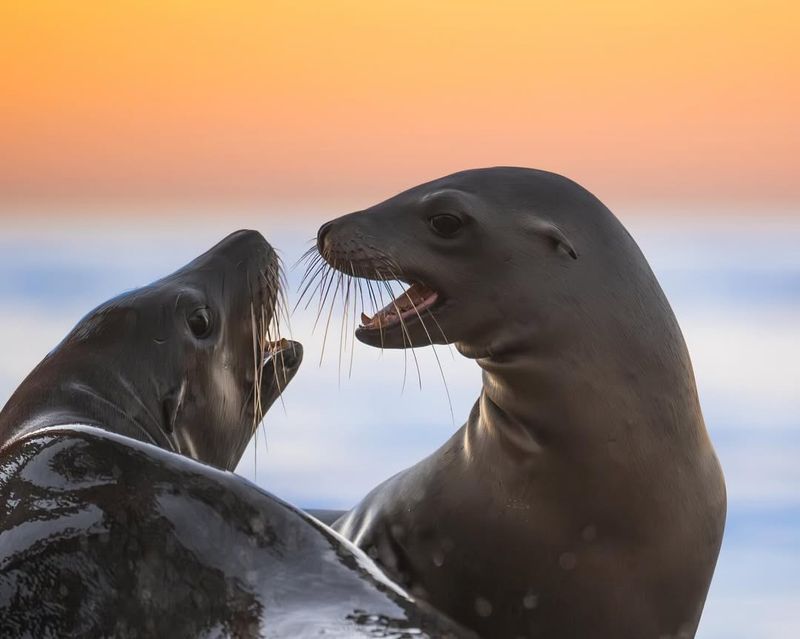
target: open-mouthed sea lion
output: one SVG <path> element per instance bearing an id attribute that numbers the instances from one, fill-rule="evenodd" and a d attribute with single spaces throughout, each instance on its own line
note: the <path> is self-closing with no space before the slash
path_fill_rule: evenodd
<path id="1" fill-rule="evenodd" d="M 298 343 L 275 339 L 279 277 L 275 253 L 259 233 L 243 231 L 232 235 L 178 272 L 149 286 L 118 297 L 90 313 L 18 388 L 0 416 L 0 637 L 277 637 L 467 637 L 472 636 L 423 603 L 419 605 L 382 575 L 360 550 L 322 525 L 227 470 L 235 466 L 261 417 L 297 371 L 303 352 Z"/>
<path id="2" fill-rule="evenodd" d="M 88 424 L 144 441 L 218 467 L 234 469 L 261 418 L 295 374 L 303 356 L 301 344 L 278 339 L 279 268 L 276 253 L 257 231 L 235 232 L 178 271 L 145 287 L 124 293 L 92 310 L 19 386 L 0 413 L 0 444 L 44 427 L 75 423 Z"/>
<path id="3" fill-rule="evenodd" d="M 380 485 L 332 526 L 376 558 L 390 576 L 447 614 L 486 637 L 536 637 L 630 639 L 692 637 L 696 630 L 721 544 L 726 510 L 725 483 L 701 414 L 692 367 L 680 329 L 661 288 L 632 237 L 604 205 L 576 183 L 552 173 L 522 168 L 492 168 L 460 172 L 413 188 L 371 208 L 335 219 L 318 230 L 318 250 L 329 264 L 345 274 L 369 280 L 401 279 L 409 290 L 371 317 L 365 314 L 355 335 L 366 344 L 391 348 L 450 343 L 482 368 L 483 389 L 465 425 L 432 455 Z"/>

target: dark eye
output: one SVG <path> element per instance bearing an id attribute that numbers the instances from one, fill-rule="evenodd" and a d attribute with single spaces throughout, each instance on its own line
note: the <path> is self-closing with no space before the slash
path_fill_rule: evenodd
<path id="1" fill-rule="evenodd" d="M 192 333 L 196 338 L 201 339 L 207 337 L 211 331 L 211 316 L 207 307 L 195 309 L 187 318 L 187 323 Z"/>
<path id="2" fill-rule="evenodd" d="M 460 218 L 454 215 L 448 214 L 433 215 L 429 220 L 429 222 L 434 231 L 443 236 L 453 236 L 459 231 L 463 224 Z"/>

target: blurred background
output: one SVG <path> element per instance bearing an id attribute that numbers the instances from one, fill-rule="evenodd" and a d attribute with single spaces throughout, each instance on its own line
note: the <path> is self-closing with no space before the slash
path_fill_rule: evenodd
<path id="1" fill-rule="evenodd" d="M 0 8 L 0 404 L 88 309 L 117 293 L 147 283 L 181 265 L 232 230 L 257 227 L 283 253 L 294 303 L 302 269 L 290 270 L 324 220 L 374 203 L 417 183 L 464 168 L 502 164 L 533 166 L 566 174 L 590 189 L 621 218 L 642 247 L 674 307 L 692 355 L 706 421 L 726 473 L 730 509 L 724 545 L 698 636 L 704 639 L 800 637 L 800 118 L 800 10 L 793 2 L 471 2 L 261 1 L 62 2 L 8 0 Z M 340 358 L 336 324 L 320 365 L 322 334 L 312 334 L 315 307 L 293 315 L 292 334 L 306 345 L 306 361 L 283 399 L 267 416 L 256 454 L 252 444 L 236 472 L 300 506 L 349 507 L 380 481 L 436 449 L 464 421 L 481 386 L 478 367 L 443 348 L 438 353 L 452 400 L 453 418 L 432 351 L 417 349 L 421 384 L 411 355 L 375 351 L 357 343 Z"/>

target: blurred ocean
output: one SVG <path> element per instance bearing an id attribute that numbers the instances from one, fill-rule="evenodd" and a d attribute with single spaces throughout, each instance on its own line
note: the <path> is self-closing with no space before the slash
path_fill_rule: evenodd
<path id="1" fill-rule="evenodd" d="M 621 217 L 646 254 L 676 312 L 692 355 L 705 418 L 725 471 L 729 496 L 729 514 L 724 545 L 698 636 L 702 639 L 783 639 L 800 636 L 800 217 L 703 215 L 665 210 Z M 403 387 L 404 358 L 402 352 L 380 352 L 356 343 L 351 374 L 349 349 L 339 365 L 339 326 L 335 323 L 320 367 L 321 331 L 312 336 L 313 307 L 294 314 L 291 334 L 306 345 L 306 359 L 296 378 L 265 420 L 266 438 L 260 432 L 257 456 L 252 443 L 237 472 L 281 497 L 300 506 L 348 507 L 380 481 L 433 451 L 464 421 L 477 395 L 481 380 L 477 366 L 442 347 L 438 352 L 452 400 L 456 423 L 452 420 L 437 364 L 429 348 L 417 351 L 422 389 L 410 354 L 406 383 Z M 90 308 L 119 292 L 145 284 L 177 268 L 237 227 L 258 228 L 281 252 L 288 266 L 306 249 L 320 222 L 339 213 L 327 207 L 321 212 L 296 210 L 292 216 L 231 210 L 191 215 L 135 216 L 53 217 L 21 209 L 2 219 L 0 238 L 0 404 L 4 403 L 17 384 Z M 300 268 L 288 271 L 292 304 L 296 299 Z"/>

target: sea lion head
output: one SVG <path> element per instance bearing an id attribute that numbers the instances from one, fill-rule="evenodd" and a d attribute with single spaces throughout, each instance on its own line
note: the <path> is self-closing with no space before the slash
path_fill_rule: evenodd
<path id="1" fill-rule="evenodd" d="M 559 323 L 568 322 L 575 312 L 591 312 L 586 302 L 606 287 L 601 276 L 612 261 L 614 270 L 623 269 L 631 255 L 642 257 L 624 228 L 599 200 L 571 180 L 545 171 L 522 168 L 502 167 L 464 171 L 415 187 L 367 209 L 346 215 L 322 225 L 317 238 L 318 250 L 332 267 L 356 277 L 371 280 L 401 280 L 410 287 L 373 316 L 364 315 L 355 335 L 365 344 L 395 348 L 454 342 L 467 355 L 495 353 Z M 624 243 L 624 251 L 615 252 Z"/>
<path id="2" fill-rule="evenodd" d="M 280 339 L 277 330 L 281 298 L 279 262 L 274 250 L 257 231 L 237 231 L 174 273 L 149 285 L 115 297 L 87 314 L 24 382 L 9 402 L 11 407 L 28 406 L 28 414 L 16 416 L 40 426 L 71 422 L 88 423 L 142 439 L 218 467 L 233 469 L 264 414 L 294 376 L 303 357 L 301 344 Z M 30 404 L 36 392 L 53 398 Z M 3 415 L 5 422 L 14 416 Z"/>

